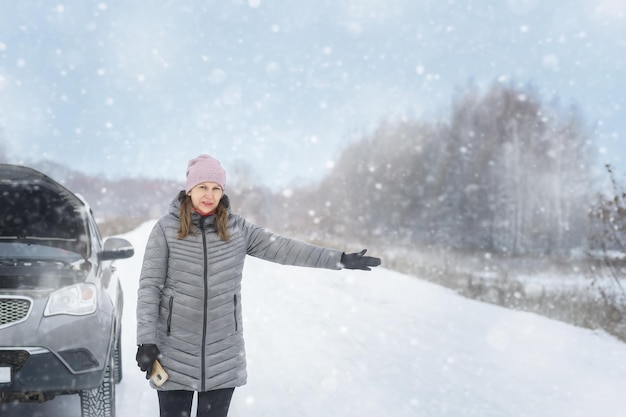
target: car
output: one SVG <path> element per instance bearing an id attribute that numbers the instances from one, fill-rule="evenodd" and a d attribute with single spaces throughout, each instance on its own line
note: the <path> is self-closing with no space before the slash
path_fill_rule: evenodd
<path id="1" fill-rule="evenodd" d="M 135 252 L 131 243 L 119 237 L 102 238 L 92 210 L 84 199 L 47 175 L 30 167 L 0 163 L 0 402 L 43 402 L 60 395 L 79 394 L 82 417 L 115 417 L 115 384 L 122 380 L 121 346 L 123 294 L 114 260 L 130 258 Z"/>

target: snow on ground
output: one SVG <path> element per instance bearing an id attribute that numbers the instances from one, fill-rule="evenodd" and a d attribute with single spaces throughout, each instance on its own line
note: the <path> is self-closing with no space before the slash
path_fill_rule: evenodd
<path id="1" fill-rule="evenodd" d="M 623 398 L 626 388 L 626 345 L 609 336 L 523 312 L 518 312 L 462 298 L 451 291 L 418 279 L 380 268 L 371 272 L 318 270 L 282 266 L 249 258 L 244 273 L 244 321 L 249 364 L 249 383 L 235 391 L 230 416 L 263 417 L 325 416 L 352 417 L 384 416 L 403 417 L 475 416 L 480 417 L 554 417 L 558 416 L 613 417 L 626 416 Z M 125 291 L 124 344 L 124 379 L 117 387 L 117 417 L 158 416 L 157 397 L 135 364 L 135 299 L 143 250 L 152 222 L 124 236 L 136 246 L 136 257 L 118 263 Z M 80 416 L 78 396 L 67 396 L 42 404 L 21 404 L 6 410 L 8 416 L 76 417 Z"/>

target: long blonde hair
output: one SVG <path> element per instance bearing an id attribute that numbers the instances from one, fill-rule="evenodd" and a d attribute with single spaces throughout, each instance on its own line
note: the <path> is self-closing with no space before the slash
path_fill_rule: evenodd
<path id="1" fill-rule="evenodd" d="M 193 209 L 191 198 L 184 190 L 181 190 L 178 196 L 178 201 L 180 202 L 179 225 L 177 236 L 178 239 L 183 239 L 193 233 L 193 227 L 191 218 L 191 214 Z M 215 224 L 218 237 L 223 241 L 229 241 L 228 224 L 228 217 L 229 219 L 228 207 L 225 203 L 229 198 L 224 194 L 215 211 Z"/>

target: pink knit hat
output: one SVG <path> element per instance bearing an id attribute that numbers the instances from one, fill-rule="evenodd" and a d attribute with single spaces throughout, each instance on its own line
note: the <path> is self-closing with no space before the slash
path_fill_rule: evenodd
<path id="1" fill-rule="evenodd" d="M 220 162 L 214 158 L 206 154 L 202 154 L 188 162 L 186 181 L 186 192 L 188 193 L 197 185 L 204 182 L 214 182 L 220 185 L 224 190 L 226 182 L 226 172 L 221 166 Z"/>

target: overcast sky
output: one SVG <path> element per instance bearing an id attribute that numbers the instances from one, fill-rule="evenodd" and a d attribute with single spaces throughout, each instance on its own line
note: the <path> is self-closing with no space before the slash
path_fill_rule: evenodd
<path id="1" fill-rule="evenodd" d="M 622 0 L 476 0 L 472 1 L 406 0 L 282 0 L 96 1 L 76 0 L 60 1 L 4 0 L 0 20 L 0 142 L 13 163 L 47 158 L 89 173 L 113 176 L 144 176 L 183 179 L 187 160 L 201 153 L 210 153 L 222 160 L 227 169 L 246 163 L 259 181 L 272 186 L 315 180 L 327 172 L 345 144 L 361 137 L 385 118 L 409 117 L 426 121 L 447 118 L 450 100 L 470 82 L 484 87 L 497 80 L 533 85 L 549 102 L 557 98 L 563 108 L 577 104 L 595 134 L 602 163 L 611 162 L 626 173 L 626 127 L 623 116 L 626 105 L 626 3 Z"/>

